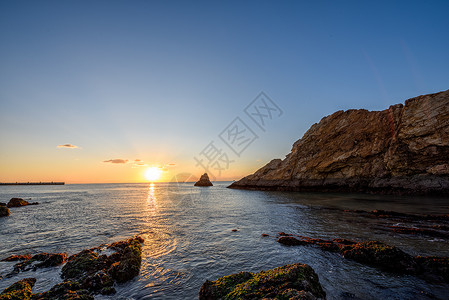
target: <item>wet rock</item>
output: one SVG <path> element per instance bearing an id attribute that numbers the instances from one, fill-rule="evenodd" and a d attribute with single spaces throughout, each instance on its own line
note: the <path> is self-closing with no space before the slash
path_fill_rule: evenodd
<path id="1" fill-rule="evenodd" d="M 435 227 L 436 229 L 419 228 L 415 227 L 394 226 L 390 226 L 391 230 L 394 232 L 403 234 L 424 235 L 434 237 L 445 238 L 449 238 L 449 234 L 448 232 L 437 230 L 445 227 Z"/>
<path id="2" fill-rule="evenodd" d="M 336 192 L 356 192 L 414 194 L 449 194 L 449 134 L 449 90 L 443 92 L 416 97 L 408 100 L 403 104 L 394 105 L 383 111 L 368 111 L 363 109 L 340 111 L 324 118 L 318 123 L 311 126 L 304 136 L 293 144 L 291 152 L 284 160 L 274 159 L 253 174 L 231 184 L 230 188 L 265 190 Z"/>
<path id="3" fill-rule="evenodd" d="M 119 261 L 112 264 L 108 271 L 113 279 L 120 283 L 125 282 L 130 280 L 139 274 L 141 262 L 141 245 L 139 239 L 131 239 L 128 244 L 123 250 Z"/>
<path id="4" fill-rule="evenodd" d="M 363 242 L 344 247 L 341 252 L 344 257 L 369 265 L 375 266 L 388 271 L 393 272 L 409 274 L 415 274 L 417 270 L 417 266 L 415 258 L 396 247 L 387 245 L 378 241 L 369 241 L 367 242 Z"/>
<path id="5" fill-rule="evenodd" d="M 62 269 L 61 275 L 65 280 L 74 279 L 80 279 L 93 274 L 99 270 L 101 270 L 103 266 L 102 261 L 99 261 L 98 257 L 100 256 L 95 252 L 90 249 L 88 249 L 80 252 L 80 253 L 70 256 L 68 261 Z"/>
<path id="6" fill-rule="evenodd" d="M 93 300 L 94 298 L 87 290 L 82 288 L 78 282 L 69 281 L 64 282 L 53 286 L 49 291 L 42 293 L 34 294 L 32 298 L 34 300 L 59 300 L 66 299 L 89 300 Z"/>
<path id="7" fill-rule="evenodd" d="M 196 186 L 213 186 L 213 185 L 209 179 L 208 175 L 209 174 L 205 173 L 200 177 L 199 181 L 198 181 L 193 185 Z"/>
<path id="8" fill-rule="evenodd" d="M 243 272 L 223 277 L 213 281 L 206 281 L 202 286 L 199 292 L 199 300 L 228 299 L 270 299 L 274 298 L 279 299 L 324 299 L 326 295 L 319 282 L 318 276 L 310 266 L 298 263 L 280 267 L 273 269 L 256 273 Z"/>
<path id="9" fill-rule="evenodd" d="M 10 215 L 10 211 L 8 207 L 4 206 L 0 206 L 0 217 L 5 217 Z"/>
<path id="10" fill-rule="evenodd" d="M 88 290 L 95 293 L 99 293 L 107 295 L 113 294 L 117 291 L 113 288 L 114 280 L 104 271 L 99 271 L 93 275 L 89 276 L 83 281 L 82 286 Z"/>
<path id="11" fill-rule="evenodd" d="M 426 277 L 432 281 L 436 282 L 443 281 L 449 282 L 449 257 L 427 256 L 416 256 L 416 260 L 419 267 L 419 273 L 425 277 Z"/>
<path id="12" fill-rule="evenodd" d="M 39 204 L 37 202 L 31 203 L 27 202 L 29 201 L 24 200 L 21 198 L 11 198 L 7 205 L 8 208 L 14 207 L 18 207 L 30 205 L 35 205 Z"/>
<path id="13" fill-rule="evenodd" d="M 13 261 L 24 260 L 28 260 L 32 258 L 32 256 L 28 254 L 24 254 L 26 255 L 11 255 L 8 257 L 1 260 L 2 261 Z"/>
<path id="14" fill-rule="evenodd" d="M 297 239 L 295 237 L 287 236 L 282 236 L 276 241 L 279 243 L 290 246 L 299 245 L 306 245 L 307 243 Z"/>
<path id="15" fill-rule="evenodd" d="M 6 206 L 6 203 L 0 202 L 0 206 Z"/>
<path id="16" fill-rule="evenodd" d="M 14 266 L 14 270 L 16 273 L 21 271 L 34 270 L 38 268 L 43 268 L 56 266 L 62 264 L 66 261 L 67 257 L 67 253 L 41 253 L 35 255 L 23 262 L 18 263 Z M 23 258 L 27 258 L 26 254 Z"/>
<path id="17" fill-rule="evenodd" d="M 284 232 L 279 232 L 278 235 L 281 236 L 291 236 L 291 234 L 288 234 Z"/>
<path id="18" fill-rule="evenodd" d="M 268 234 L 264 234 L 264 233 L 260 236 L 265 237 L 269 237 L 269 235 Z"/>
<path id="19" fill-rule="evenodd" d="M 62 299 L 94 299 L 92 295 L 97 294 L 110 295 L 115 293 L 114 282 L 123 283 L 133 278 L 139 274 L 141 262 L 141 244 L 144 240 L 140 237 L 136 237 L 126 240 L 117 242 L 110 245 L 103 245 L 99 247 L 84 250 L 68 258 L 68 262 L 64 265 L 61 271 L 61 276 L 65 282 L 54 286 L 52 289 L 46 292 L 33 295 L 32 299 L 46 300 L 51 299 L 57 300 Z M 15 273 L 28 270 L 35 270 L 39 268 L 56 266 L 65 262 L 67 258 L 66 253 L 41 253 L 33 256 L 27 255 L 13 255 L 3 260 L 7 261 L 26 260 L 18 263 L 14 267 Z M 109 255 L 101 254 L 101 250 L 106 248 L 115 252 Z"/>
<path id="20" fill-rule="evenodd" d="M 26 300 L 31 299 L 32 295 L 32 288 L 37 280 L 34 278 L 25 278 L 13 284 L 9 287 L 4 290 L 0 295 L 0 300 Z"/>
<path id="21" fill-rule="evenodd" d="M 237 232 L 239 230 L 237 229 L 232 229 L 232 232 Z"/>

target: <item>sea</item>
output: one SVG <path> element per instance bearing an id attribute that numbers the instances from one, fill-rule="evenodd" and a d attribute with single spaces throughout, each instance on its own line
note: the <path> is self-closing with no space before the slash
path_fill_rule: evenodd
<path id="1" fill-rule="evenodd" d="M 432 284 L 414 276 L 393 274 L 346 259 L 337 253 L 325 252 L 312 246 L 285 246 L 276 242 L 278 233 L 283 232 L 324 239 L 343 238 L 359 241 L 378 240 L 398 247 L 411 255 L 428 255 L 449 256 L 449 240 L 440 238 L 396 233 L 386 229 L 384 220 L 346 211 L 355 209 L 368 211 L 379 209 L 416 214 L 449 214 L 449 199 L 445 197 L 389 196 L 381 195 L 277 192 L 228 189 L 229 182 L 216 182 L 213 187 L 194 187 L 192 183 L 86 184 L 19 186 L 0 186 L 0 202 L 8 202 L 11 197 L 20 197 L 30 202 L 39 202 L 39 205 L 11 209 L 11 216 L 0 218 L 0 260 L 12 254 L 34 254 L 42 252 L 66 252 L 70 255 L 86 249 L 139 235 L 144 238 L 142 267 L 139 275 L 129 282 L 115 286 L 117 293 L 111 296 L 96 295 L 94 299 L 198 299 L 199 288 L 206 281 L 243 271 L 256 272 L 294 263 L 306 263 L 314 269 L 329 299 L 449 299 L 449 284 Z M 61 266 L 25 272 L 9 277 L 14 262 L 0 262 L 0 291 L 22 278 L 33 277 L 37 279 L 33 292 L 44 292 L 60 281 Z"/>

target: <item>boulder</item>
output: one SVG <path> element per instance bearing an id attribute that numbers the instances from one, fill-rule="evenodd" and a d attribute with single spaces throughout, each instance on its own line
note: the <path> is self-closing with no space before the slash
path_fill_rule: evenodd
<path id="1" fill-rule="evenodd" d="M 213 185 L 209 179 L 208 174 L 206 173 L 204 173 L 200 178 L 194 185 L 195 186 L 213 186 Z"/>
<path id="2" fill-rule="evenodd" d="M 10 211 L 8 207 L 4 206 L 0 206 L 0 217 L 5 217 L 10 215 Z"/>
<path id="3" fill-rule="evenodd" d="M 449 166 L 448 162 L 449 152 L 449 90 L 443 92 L 416 97 L 408 100 L 403 104 L 394 105 L 383 111 L 370 111 L 362 109 L 335 112 L 331 115 L 323 118 L 319 123 L 312 125 L 302 138 L 294 143 L 291 152 L 282 160 L 276 158 L 253 174 L 231 184 L 229 188 L 266 190 L 336 192 L 358 192 L 412 194 L 449 194 Z"/>
<path id="4" fill-rule="evenodd" d="M 305 264 L 296 263 L 296 264 L 287 265 L 273 269 L 256 273 L 242 272 L 220 278 L 214 281 L 206 281 L 202 286 L 199 292 L 199 300 L 230 299 L 228 300 L 237 299 L 325 299 L 326 295 L 320 283 L 317 275 L 311 267 Z"/>
<path id="5" fill-rule="evenodd" d="M 417 264 L 415 258 L 396 247 L 387 245 L 378 241 L 370 241 L 358 243 L 344 247 L 341 252 L 343 256 L 361 263 L 374 266 L 387 271 L 405 274 L 416 274 L 417 270 Z"/>
<path id="6" fill-rule="evenodd" d="M 32 288 L 37 280 L 34 278 L 26 278 L 21 280 L 20 280 L 7 288 L 0 294 L 0 300 L 12 300 L 17 299 L 26 300 L 31 299 L 32 295 Z"/>
<path id="7" fill-rule="evenodd" d="M 14 207 L 18 207 L 30 205 L 36 205 L 39 203 L 37 202 L 29 203 L 28 201 L 24 200 L 21 198 L 11 198 L 7 205 L 8 208 Z"/>

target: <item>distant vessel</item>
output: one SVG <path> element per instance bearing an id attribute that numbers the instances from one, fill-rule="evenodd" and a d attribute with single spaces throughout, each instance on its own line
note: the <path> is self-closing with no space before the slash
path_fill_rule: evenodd
<path id="1" fill-rule="evenodd" d="M 64 182 L 17 182 L 13 183 L 0 183 L 0 185 L 63 185 L 66 183 Z"/>

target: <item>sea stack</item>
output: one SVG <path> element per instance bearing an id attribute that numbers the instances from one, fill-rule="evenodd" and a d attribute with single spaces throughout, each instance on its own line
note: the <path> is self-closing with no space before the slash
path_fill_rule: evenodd
<path id="1" fill-rule="evenodd" d="M 201 177 L 194 185 L 195 186 L 213 186 L 213 185 L 209 179 L 208 174 L 206 173 L 204 173 Z"/>
<path id="2" fill-rule="evenodd" d="M 294 143 L 291 152 L 284 160 L 275 159 L 251 175 L 231 184 L 229 188 L 267 190 L 334 192 L 354 192 L 416 194 L 449 194 L 449 90 L 442 92 L 416 97 L 408 100 L 403 104 L 394 105 L 383 111 L 368 111 L 363 109 L 338 111 L 324 118 L 318 123 L 311 126 L 301 139 Z"/>

